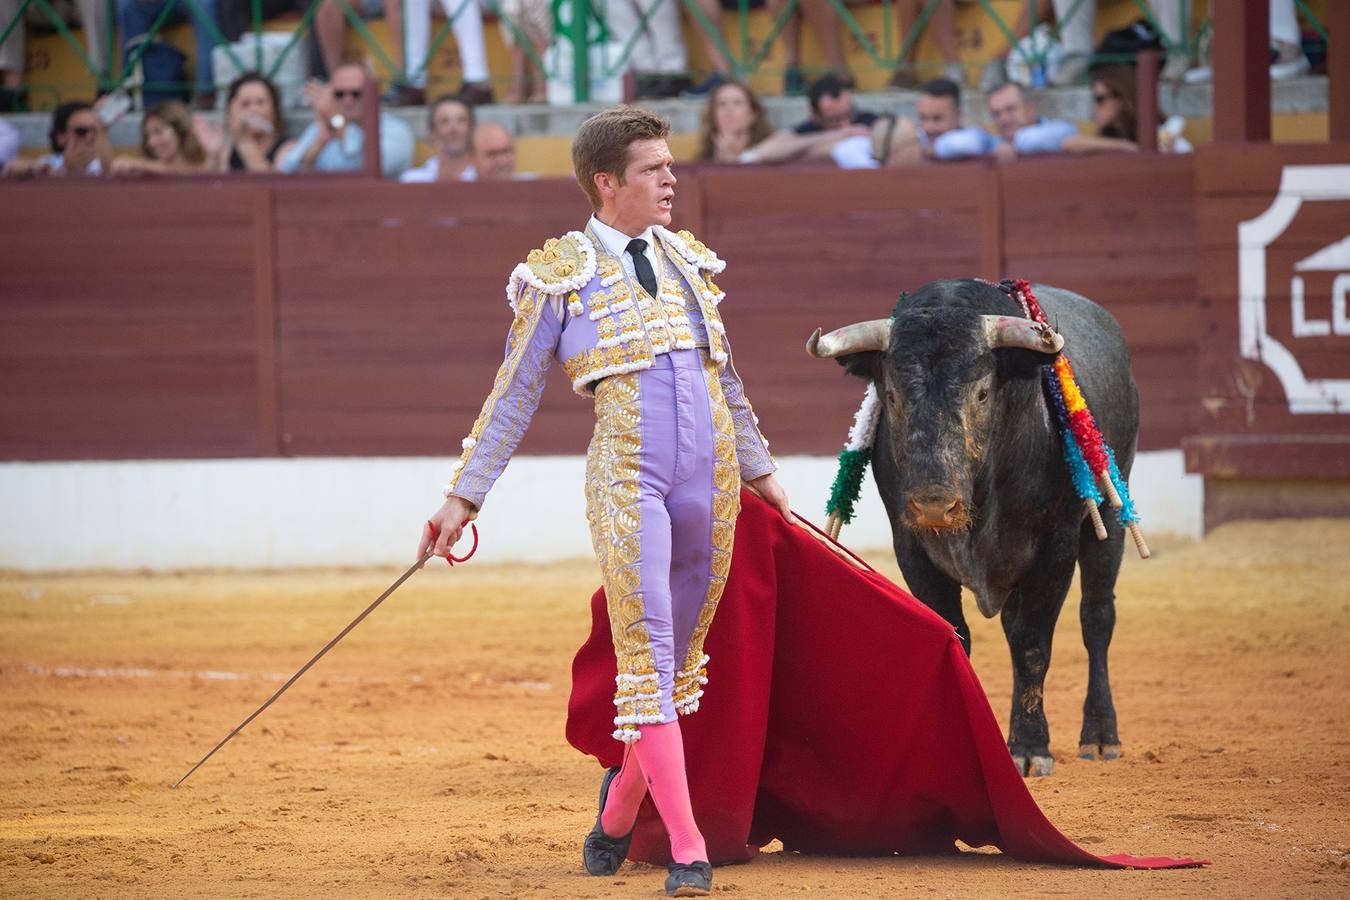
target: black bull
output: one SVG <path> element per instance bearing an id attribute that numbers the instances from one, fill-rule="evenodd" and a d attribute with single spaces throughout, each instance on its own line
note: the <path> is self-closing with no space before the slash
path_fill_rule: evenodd
<path id="1" fill-rule="evenodd" d="M 892 322 L 861 323 L 809 342 L 812 354 L 837 357 L 849 372 L 875 382 L 883 406 L 872 455 L 874 477 L 891 522 L 896 557 L 911 592 L 953 625 L 969 652 L 970 638 L 961 603 L 961 585 L 971 589 L 984 616 L 999 614 L 1011 653 L 1014 679 L 1008 745 L 1023 774 L 1046 775 L 1053 769 L 1042 687 L 1050 663 L 1053 631 L 1077 566 L 1081 569 L 1080 626 L 1089 657 L 1089 677 L 1079 751 L 1086 758 L 1116 759 L 1121 751 L 1108 676 L 1108 649 L 1115 622 L 1114 591 L 1122 555 L 1124 531 L 1106 509 L 1108 539 L 1099 541 L 1072 484 L 1054 414 L 1042 389 L 1041 367 L 1054 358 L 1053 336 L 1031 330 L 1017 302 L 998 288 L 977 280 L 932 282 L 900 302 Z M 1039 285 L 1033 288 L 1049 323 L 1063 338 L 1063 349 L 1123 475 L 1131 471 L 1138 428 L 1138 399 L 1125 343 L 1113 316 L 1089 300 L 1064 290 Z"/>

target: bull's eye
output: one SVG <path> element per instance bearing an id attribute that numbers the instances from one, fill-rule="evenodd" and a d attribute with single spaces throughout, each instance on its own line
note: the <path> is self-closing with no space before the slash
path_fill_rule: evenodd
<path id="1" fill-rule="evenodd" d="M 988 387 L 981 387 L 978 392 L 977 398 L 979 402 L 983 403 L 988 399 L 989 393 Z"/>

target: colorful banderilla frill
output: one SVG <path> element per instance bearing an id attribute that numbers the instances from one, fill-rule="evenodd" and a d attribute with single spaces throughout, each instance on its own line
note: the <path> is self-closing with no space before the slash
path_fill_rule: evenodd
<path id="1" fill-rule="evenodd" d="M 839 464 L 826 507 L 827 519 L 827 534 L 837 539 L 844 524 L 852 520 L 860 493 L 864 474 L 870 461 L 871 451 L 880 414 L 880 404 L 875 382 L 869 382 L 861 405 L 854 418 L 844 450 L 838 455 Z"/>
<path id="2" fill-rule="evenodd" d="M 1076 491 L 1083 500 L 1098 539 L 1106 540 L 1107 532 L 1098 508 L 1104 497 L 1117 512 L 1118 521 L 1130 534 L 1141 557 L 1147 559 L 1151 555 L 1138 524 L 1139 516 L 1130 497 L 1128 487 L 1118 468 L 1113 451 L 1106 443 L 1088 406 L 1074 375 L 1072 364 L 1066 356 L 1061 354 L 1041 368 L 1047 395 L 1054 409 L 1065 448 L 1066 459 Z M 1027 280 L 1003 281 L 1000 286 L 1019 302 L 1025 315 L 1037 323 L 1049 326 Z"/>

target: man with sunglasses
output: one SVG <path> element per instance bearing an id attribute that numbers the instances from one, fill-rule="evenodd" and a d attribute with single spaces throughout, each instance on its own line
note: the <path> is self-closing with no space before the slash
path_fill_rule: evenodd
<path id="1" fill-rule="evenodd" d="M 99 176 L 109 169 L 112 153 L 103 125 L 91 103 L 80 101 L 74 101 L 62 105 L 54 111 L 49 136 L 52 153 L 36 159 L 15 159 L 3 168 L 3 176 L 11 178 L 20 178 L 49 175 Z"/>
<path id="2" fill-rule="evenodd" d="M 328 85 L 313 80 L 306 84 L 304 93 L 315 114 L 315 120 L 307 126 L 293 147 L 278 163 L 278 170 L 284 173 L 307 172 L 345 172 L 362 170 L 364 162 L 364 134 L 361 124 L 365 91 L 374 89 L 372 80 L 368 86 L 365 68 L 360 63 L 345 63 L 334 69 Z M 412 164 L 414 139 L 411 130 L 401 120 L 380 111 L 379 132 L 382 174 L 395 179 Z"/>

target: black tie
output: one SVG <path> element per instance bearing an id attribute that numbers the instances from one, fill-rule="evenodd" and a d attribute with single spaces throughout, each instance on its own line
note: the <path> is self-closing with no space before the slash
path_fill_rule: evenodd
<path id="1" fill-rule="evenodd" d="M 627 244 L 626 251 L 632 258 L 637 276 L 641 285 L 653 298 L 657 297 L 657 281 L 652 266 L 644 254 L 648 243 L 640 238 L 634 238 Z"/>

